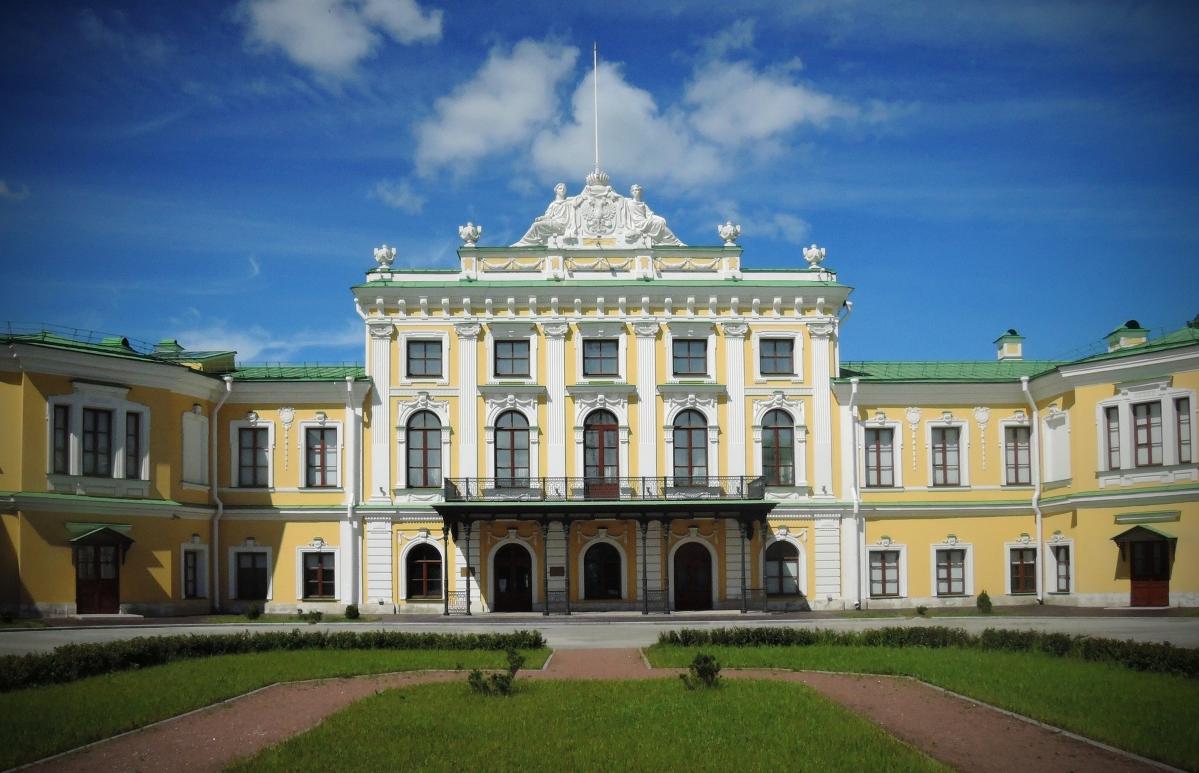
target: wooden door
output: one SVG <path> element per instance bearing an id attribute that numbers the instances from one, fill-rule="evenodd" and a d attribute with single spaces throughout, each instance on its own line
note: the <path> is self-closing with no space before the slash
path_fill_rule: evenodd
<path id="1" fill-rule="evenodd" d="M 1170 546 L 1168 540 L 1128 542 L 1131 553 L 1131 565 L 1130 569 L 1131 583 L 1130 605 L 1134 607 L 1146 607 L 1169 606 L 1169 560 Z"/>
<path id="2" fill-rule="evenodd" d="M 709 552 L 700 544 L 692 542 L 682 545 L 676 552 L 674 558 L 674 590 L 675 608 L 679 610 L 704 610 L 712 608 L 712 564 Z"/>
<path id="3" fill-rule="evenodd" d="M 495 555 L 492 566 L 493 586 L 493 610 L 501 612 L 509 611 L 532 611 L 532 570 L 530 553 L 520 545 L 510 544 L 500 548 Z"/>
<path id="4" fill-rule="evenodd" d="M 619 429 L 616 417 L 607 410 L 592 412 L 585 421 L 584 434 L 584 461 L 585 495 L 588 499 L 612 499 L 619 498 L 619 446 L 618 435 Z"/>
<path id="5" fill-rule="evenodd" d="M 80 544 L 75 547 L 76 581 L 76 609 L 78 614 L 115 614 L 119 612 L 119 582 L 120 550 L 117 545 L 89 544 Z"/>

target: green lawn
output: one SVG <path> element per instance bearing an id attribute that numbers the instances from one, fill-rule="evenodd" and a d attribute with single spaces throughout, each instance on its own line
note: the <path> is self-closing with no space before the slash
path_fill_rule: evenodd
<path id="1" fill-rule="evenodd" d="M 37 687 L 0 694 L 0 770 L 164 719 L 276 682 L 407 670 L 480 667 L 496 669 L 507 664 L 504 651 L 298 650 L 222 656 L 182 661 L 160 666 L 93 677 L 65 684 Z M 523 651 L 530 669 L 543 665 L 549 650 Z"/>
<path id="2" fill-rule="evenodd" d="M 713 647 L 693 648 L 657 645 L 646 650 L 652 665 L 660 667 L 682 667 L 689 664 L 697 651 L 713 654 L 724 668 L 772 667 L 793 669 L 907 675 L 1136 753 L 1188 769 L 1199 770 L 1199 734 L 1191 731 L 1199 725 L 1199 681 L 1173 675 L 1136 672 L 1118 665 L 1055 657 L 1040 653 L 1015 653 L 953 648 L 938 649 L 843 646 L 769 647 Z"/>
<path id="3" fill-rule="evenodd" d="M 207 624 L 224 624 L 228 623 L 249 624 L 303 623 L 308 623 L 309 621 L 295 614 L 263 614 L 253 620 L 244 615 L 230 614 L 218 614 L 201 617 L 200 622 Z M 343 615 L 325 614 L 320 622 L 325 623 L 368 623 L 380 621 L 380 616 L 361 615 L 357 618 L 349 619 Z"/>
<path id="4" fill-rule="evenodd" d="M 247 760 L 233 769 L 247 771 L 274 770 L 429 770 L 612 771 L 645 770 L 914 771 L 945 770 L 940 764 L 896 740 L 877 727 L 800 685 L 771 682 L 727 681 L 720 689 L 688 691 L 678 680 L 638 682 L 519 682 L 519 691 L 513 697 L 482 697 L 469 692 L 465 683 L 426 685 L 388 691 L 365 699 L 332 716 L 316 728 Z"/>

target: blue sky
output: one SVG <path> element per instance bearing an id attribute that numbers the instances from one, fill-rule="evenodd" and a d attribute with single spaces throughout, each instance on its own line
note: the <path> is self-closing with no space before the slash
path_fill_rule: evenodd
<path id="1" fill-rule="evenodd" d="M 4 3 L 0 17 L 0 318 L 83 327 L 149 339 L 173 335 L 190 348 L 232 347 L 247 360 L 361 361 L 361 335 L 348 290 L 372 264 L 371 249 L 382 242 L 399 245 L 398 266 L 456 266 L 457 224 L 483 223 L 483 245 L 510 244 L 543 209 L 560 179 L 576 192 L 591 164 L 590 50 L 600 44 L 601 154 L 616 187 L 644 184 L 646 200 L 689 244 L 717 244 L 716 223 L 740 222 L 747 267 L 800 265 L 800 246 L 816 241 L 854 294 L 855 310 L 841 337 L 843 358 L 991 358 L 993 338 L 1013 325 L 1026 335 L 1026 357 L 1078 354 L 1128 318 L 1172 330 L 1199 313 L 1199 11 L 1183 2 L 791 2 L 419 3 L 414 0 L 248 0 L 236 3 Z"/>

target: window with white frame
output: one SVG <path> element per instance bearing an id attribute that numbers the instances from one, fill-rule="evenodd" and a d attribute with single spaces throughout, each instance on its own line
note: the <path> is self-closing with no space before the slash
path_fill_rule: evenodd
<path id="1" fill-rule="evenodd" d="M 1031 449 L 1030 440 L 1031 432 L 1029 426 L 1005 426 L 1004 434 L 1005 485 L 1031 485 Z"/>
<path id="2" fill-rule="evenodd" d="M 336 553 L 328 550 L 302 551 L 303 589 L 302 599 L 307 600 L 332 600 L 337 598 L 336 581 Z"/>
<path id="3" fill-rule="evenodd" d="M 710 381 L 715 378 L 716 346 L 715 326 L 710 322 L 684 321 L 677 321 L 666 324 L 666 352 L 669 359 L 667 375 L 670 382 L 689 381 Z"/>
<path id="4" fill-rule="evenodd" d="M 674 376 L 683 378 L 694 377 L 706 377 L 708 373 L 707 363 L 708 359 L 707 347 L 708 343 L 706 339 L 684 339 L 672 341 L 672 371 Z"/>
<path id="5" fill-rule="evenodd" d="M 795 486 L 795 435 L 794 420 L 789 413 L 780 409 L 772 409 L 762 417 L 761 431 L 762 472 L 768 486 Z"/>
<path id="6" fill-rule="evenodd" d="M 1194 463 L 1193 448 L 1196 441 L 1192 414 L 1194 391 L 1172 387 L 1169 379 L 1154 379 L 1118 385 L 1116 398 L 1098 403 L 1096 419 L 1099 431 L 1099 472 L 1121 471 L 1120 476 L 1100 476 L 1100 485 L 1119 479 L 1127 478 L 1126 482 L 1146 482 L 1159 479 L 1169 480 L 1169 468 L 1177 465 Z"/>
<path id="7" fill-rule="evenodd" d="M 412 415 L 406 425 L 406 483 L 409 488 L 429 488 L 441 486 L 443 482 L 442 467 L 442 426 L 438 417 L 429 410 L 421 410 Z"/>
<path id="8" fill-rule="evenodd" d="M 1177 452 L 1177 459 L 1180 464 L 1192 463 L 1194 459 L 1192 449 L 1192 431 L 1191 402 L 1189 397 L 1181 397 L 1174 400 L 1176 420 Z"/>
<path id="9" fill-rule="evenodd" d="M 48 447 L 47 470 L 51 476 L 74 476 L 95 479 L 118 479 L 134 483 L 132 490 L 145 490 L 141 482 L 149 479 L 149 410 L 146 406 L 127 400 L 128 387 L 75 382 L 73 394 L 51 396 L 47 403 Z M 51 488 L 71 486 L 74 491 L 74 484 L 51 480 Z M 98 488 L 96 493 L 121 493 L 121 491 Z M 84 482 L 85 488 L 94 484 Z"/>
<path id="10" fill-rule="evenodd" d="M 499 488 L 526 487 L 530 486 L 530 426 L 528 420 L 519 411 L 511 410 L 503 413 L 496 420 L 494 434 L 495 458 L 495 485 Z"/>
<path id="11" fill-rule="evenodd" d="M 1132 413 L 1134 425 L 1134 463 L 1136 467 L 1157 466 L 1163 464 L 1163 447 L 1161 401 L 1141 403 L 1132 405 Z"/>
<path id="12" fill-rule="evenodd" d="M 1109 406 L 1104 409 L 1104 426 L 1106 442 L 1106 468 L 1111 470 L 1121 469 L 1122 465 L 1120 421 L 1120 411 L 1118 406 Z"/>
<path id="13" fill-rule="evenodd" d="M 238 445 L 237 482 L 238 487 L 266 487 L 270 485 L 270 452 L 269 431 L 267 427 L 242 427 L 237 430 Z"/>
<path id="14" fill-rule="evenodd" d="M 233 575 L 232 595 L 236 600 L 261 601 L 270 599 L 270 552 L 265 549 L 234 549 L 231 568 Z"/>
<path id="15" fill-rule="evenodd" d="M 489 323 L 487 334 L 488 378 L 494 382 L 537 382 L 538 356 L 537 352 L 538 342 L 536 327 L 533 323 L 515 322 L 497 322 Z"/>
<path id="16" fill-rule="evenodd" d="M 1044 478 L 1046 482 L 1063 481 L 1071 478 L 1070 437 L 1070 423 L 1068 413 L 1058 409 L 1054 406 L 1050 406 L 1042 421 L 1041 445 L 1043 453 L 1043 462 Z"/>
<path id="17" fill-rule="evenodd" d="M 582 343 L 582 372 L 584 377 L 593 378 L 616 378 L 620 377 L 619 360 L 619 341 L 611 339 L 584 339 Z"/>
<path id="18" fill-rule="evenodd" d="M 902 546 L 886 545 L 881 547 L 872 547 L 868 549 L 868 576 L 870 597 L 879 599 L 903 597 L 907 595 L 906 588 L 906 552 Z"/>
<path id="19" fill-rule="evenodd" d="M 931 428 L 930 448 L 931 456 L 930 460 L 933 486 L 962 486 L 961 467 L 961 428 L 956 426 L 935 426 Z"/>
<path id="20" fill-rule="evenodd" d="M 1073 583 L 1073 568 L 1072 543 L 1060 543 L 1050 545 L 1052 587 L 1054 593 L 1067 594 L 1072 591 Z"/>
<path id="21" fill-rule="evenodd" d="M 865 484 L 868 488 L 891 487 L 896 486 L 895 475 L 894 429 L 889 427 L 883 428 L 866 428 L 864 432 L 865 476 Z"/>
<path id="22" fill-rule="evenodd" d="M 693 409 L 681 411 L 673 422 L 673 472 L 675 486 L 708 486 L 708 446 L 709 442 L 707 421 L 701 412 Z"/>
<path id="23" fill-rule="evenodd" d="M 208 598 L 208 570 L 208 546 L 195 543 L 184 543 L 181 548 L 181 587 L 183 599 L 197 599 Z"/>
<path id="24" fill-rule="evenodd" d="M 526 340 L 496 340 L 494 344 L 494 375 L 497 379 L 526 378 L 530 377 L 530 342 Z"/>
<path id="25" fill-rule="evenodd" d="M 966 595 L 967 567 L 966 560 L 967 550 L 962 547 L 952 547 L 950 548 L 939 548 L 934 551 L 935 579 L 936 583 L 935 592 L 937 596 L 959 596 Z"/>
<path id="26" fill-rule="evenodd" d="M 443 374 L 443 340 L 415 339 L 406 339 L 405 372 L 408 379 L 420 379 L 441 378 Z"/>
<path id="27" fill-rule="evenodd" d="M 802 596 L 802 589 L 800 573 L 800 556 L 798 546 L 787 540 L 779 539 L 772 542 L 767 548 L 765 554 L 765 577 L 767 594 L 773 596 Z"/>
<path id="28" fill-rule="evenodd" d="M 183 413 L 181 418 L 182 434 L 182 453 L 183 459 L 182 482 L 207 486 L 209 480 L 209 427 L 207 417 L 203 415 L 197 405 L 193 410 Z"/>
<path id="29" fill-rule="evenodd" d="M 802 380 L 802 333 L 798 331 L 755 330 L 751 335 L 752 349 L 752 357 L 755 381 L 785 380 L 796 382 Z"/>
<path id="30" fill-rule="evenodd" d="M 338 431 L 337 426 L 303 426 L 304 438 L 305 473 L 305 486 L 311 488 L 337 488 L 340 484 L 338 458 L 339 454 Z"/>
<path id="31" fill-rule="evenodd" d="M 1036 573 L 1037 551 L 1035 546 L 1021 544 L 1013 546 L 1007 546 L 1008 560 L 1008 593 L 1014 595 L 1022 595 L 1033 594 L 1037 593 Z"/>

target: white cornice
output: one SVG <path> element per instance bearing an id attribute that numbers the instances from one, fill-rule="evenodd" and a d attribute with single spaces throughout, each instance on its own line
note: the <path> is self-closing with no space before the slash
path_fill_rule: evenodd
<path id="1" fill-rule="evenodd" d="M 346 382 L 342 381 L 312 382 L 274 381 L 258 382 L 242 382 L 234 381 L 228 403 L 233 404 L 254 404 L 266 401 L 276 401 L 302 403 L 330 403 L 344 405 L 346 393 Z M 372 385 L 368 381 L 354 381 L 352 389 L 355 404 L 361 404 Z"/>
<path id="2" fill-rule="evenodd" d="M 930 406 L 940 406 L 964 404 L 1013 405 L 1022 405 L 1026 402 L 1019 382 L 1009 383 L 891 383 L 859 382 L 857 399 L 859 404 Z M 834 383 L 831 388 L 843 406 L 848 403 L 851 387 L 849 383 Z"/>
<path id="3" fill-rule="evenodd" d="M 25 493 L 0 495 L 0 510 L 11 512 L 15 510 L 26 512 L 67 512 L 86 515 L 116 515 L 209 520 L 216 510 L 212 507 L 196 505 L 187 505 L 171 501 L 157 500 L 136 501 L 127 499 L 113 500 L 84 496 L 62 497 L 48 497 Z"/>
<path id="4" fill-rule="evenodd" d="M 16 356 L 0 358 L 0 370 L 11 371 L 22 370 L 28 372 L 63 376 L 128 385 L 166 389 L 190 397 L 208 400 L 216 400 L 224 387 L 222 380 L 198 373 L 182 366 L 43 347 L 17 343 L 11 344 Z"/>

